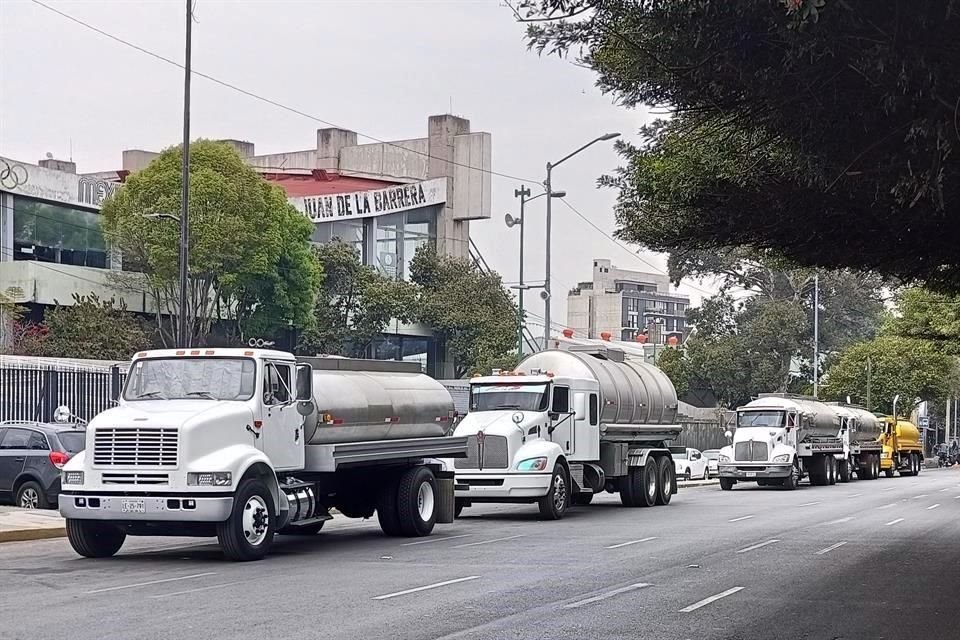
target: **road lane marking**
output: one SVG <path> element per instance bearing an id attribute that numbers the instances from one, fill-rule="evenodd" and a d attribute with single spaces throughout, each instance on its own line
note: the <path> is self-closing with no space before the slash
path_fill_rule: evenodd
<path id="1" fill-rule="evenodd" d="M 811 502 L 798 505 L 801 507 L 813 506 L 816 505 L 821 504 L 821 501 L 814 501 L 816 502 Z"/>
<path id="2" fill-rule="evenodd" d="M 469 576 L 440 582 L 432 584 L 374 597 L 373 600 L 384 600 L 442 587 L 474 580 L 479 578 L 479 576 Z"/>
<path id="3" fill-rule="evenodd" d="M 954 499 L 960 499 L 960 495 L 958 495 L 953 498 Z"/>
<path id="4" fill-rule="evenodd" d="M 827 547 L 816 552 L 815 555 L 824 555 L 844 545 L 848 544 L 849 542 L 843 541 Z"/>
<path id="5" fill-rule="evenodd" d="M 897 503 L 892 503 L 876 508 L 879 510 L 886 509 L 897 506 Z"/>
<path id="6" fill-rule="evenodd" d="M 585 605 L 594 603 L 627 592 L 652 586 L 651 584 L 645 583 L 637 583 L 624 587 L 620 588 L 592 597 L 569 604 L 563 607 L 569 609 L 578 608 Z"/>
<path id="7" fill-rule="evenodd" d="M 892 491 L 896 489 L 896 487 L 889 487 L 882 489 L 882 491 Z"/>
<path id="8" fill-rule="evenodd" d="M 934 504 L 928 507 L 927 506 L 927 510 L 932 510 L 937 508 L 941 506 L 940 505 L 939 503 L 935 504 Z"/>
<path id="9" fill-rule="evenodd" d="M 154 599 L 161 599 L 166 598 L 199 592 L 222 588 L 244 583 L 246 581 L 235 581 L 231 582 L 206 586 L 193 589 L 158 595 L 152 596 L 150 597 Z"/>
<path id="10" fill-rule="evenodd" d="M 921 495 L 914 496 L 913 499 L 921 499 L 925 497 L 928 497 L 929 494 L 919 494 Z"/>
<path id="11" fill-rule="evenodd" d="M 849 498 L 859 497 L 863 495 L 862 493 L 857 493 L 846 496 Z"/>
<path id="12" fill-rule="evenodd" d="M 516 539 L 524 536 L 524 534 L 515 535 L 506 537 L 471 543 L 463 544 L 452 547 L 454 549 L 458 549 L 489 544 Z"/>
<path id="13" fill-rule="evenodd" d="M 413 546 L 433 543 L 456 539 L 460 539 L 472 536 L 472 534 L 461 534 L 452 536 L 436 537 L 426 540 L 404 543 L 400 546 Z"/>
<path id="14" fill-rule="evenodd" d="M 642 539 L 635 540 L 613 545 L 605 547 L 605 549 L 615 549 L 632 545 L 652 541 L 658 539 L 657 537 L 650 537 Z"/>
<path id="15" fill-rule="evenodd" d="M 942 488 L 944 489 L 939 490 L 939 492 L 946 492 L 950 490 L 952 488 L 948 487 L 946 488 Z"/>
<path id="16" fill-rule="evenodd" d="M 679 613 L 689 613 L 712 603 L 716 601 L 734 594 L 744 589 L 743 587 L 734 587 L 718 594 L 706 598 L 680 610 Z"/>
<path id="17" fill-rule="evenodd" d="M 745 548 L 737 551 L 738 554 L 741 554 L 780 542 L 780 539 L 772 539 Z"/>
<path id="18" fill-rule="evenodd" d="M 905 520 L 903 519 L 905 518 L 899 518 L 885 524 L 885 526 L 890 526 L 895 525 Z"/>
<path id="19" fill-rule="evenodd" d="M 755 516 L 751 515 L 745 515 L 747 516 L 743 516 L 736 518 L 728 520 L 728 522 L 732 523 L 741 521 L 753 518 Z"/>
<path id="20" fill-rule="evenodd" d="M 846 517 L 842 518 L 825 523 L 826 525 L 837 524 L 848 522 L 854 519 L 853 517 Z"/>
<path id="21" fill-rule="evenodd" d="M 215 575 L 217 572 L 207 572 L 203 573 L 190 575 L 144 582 L 86 591 L 86 595 L 95 594 L 135 588 L 178 581 L 193 579 Z"/>

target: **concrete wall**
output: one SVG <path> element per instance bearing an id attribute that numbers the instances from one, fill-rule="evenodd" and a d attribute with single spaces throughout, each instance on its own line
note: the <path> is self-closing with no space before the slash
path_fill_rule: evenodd
<path id="1" fill-rule="evenodd" d="M 114 270 L 30 261 L 9 261 L 0 263 L 0 294 L 14 304 L 32 303 L 45 305 L 72 304 L 72 294 L 87 295 L 94 293 L 102 299 L 114 298 L 125 302 L 128 310 L 133 312 L 150 313 L 154 310 L 150 300 L 144 290 L 142 275 L 112 271 Z"/>
<path id="2" fill-rule="evenodd" d="M 418 139 L 393 142 L 389 144 L 379 143 L 354 146 L 341 149 L 339 171 L 345 175 L 378 179 L 388 179 L 403 182 L 411 182 L 425 180 L 433 176 L 429 176 L 428 143 L 427 139 Z"/>
<path id="3" fill-rule="evenodd" d="M 593 279 L 595 291 L 614 290 L 616 281 L 627 281 L 651 284 L 657 286 L 657 293 L 670 293 L 670 283 L 668 275 L 621 269 L 613 265 L 611 260 L 605 259 L 593 259 Z"/>
<path id="4" fill-rule="evenodd" d="M 614 337 L 620 338 L 622 323 L 622 294 L 616 293 L 606 293 L 592 296 L 592 315 L 593 319 L 591 335 L 587 337 L 600 338 L 604 332 L 608 332 Z"/>
<path id="5" fill-rule="evenodd" d="M 567 319 L 566 326 L 574 331 L 574 335 L 580 337 L 589 337 L 590 321 L 590 297 L 586 295 L 574 295 L 570 294 L 567 300 Z"/>

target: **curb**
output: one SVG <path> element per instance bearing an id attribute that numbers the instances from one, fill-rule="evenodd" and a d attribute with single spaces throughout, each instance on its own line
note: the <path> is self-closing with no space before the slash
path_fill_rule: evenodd
<path id="1" fill-rule="evenodd" d="M 19 529 L 0 531 L 0 543 L 39 540 L 66 537 L 66 527 L 46 527 L 48 528 Z"/>
<path id="2" fill-rule="evenodd" d="M 705 487 L 719 486 L 719 480 L 710 480 L 708 481 L 700 481 L 695 484 L 692 483 L 688 484 L 681 481 L 677 483 L 678 488 L 691 489 Z"/>

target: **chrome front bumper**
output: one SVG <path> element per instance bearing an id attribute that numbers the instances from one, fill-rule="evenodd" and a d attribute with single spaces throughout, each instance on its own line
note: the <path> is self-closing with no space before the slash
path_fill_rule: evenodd
<path id="1" fill-rule="evenodd" d="M 782 478 L 788 477 L 792 471 L 792 465 L 789 463 L 783 463 L 756 465 L 731 463 L 719 465 L 719 477 L 740 480 L 748 480 Z"/>
<path id="2" fill-rule="evenodd" d="M 134 521 L 203 522 L 221 522 L 227 520 L 232 511 L 234 498 L 230 496 L 204 497 L 200 495 L 182 496 L 152 496 L 148 497 L 132 496 L 100 495 L 96 493 L 70 494 L 61 493 L 58 498 L 60 514 L 65 518 L 76 519 Z"/>
<path id="3" fill-rule="evenodd" d="M 458 473 L 455 477 L 455 497 L 459 499 L 473 500 L 481 502 L 485 499 L 492 499 L 501 500 L 513 498 L 538 498 L 547 494 L 550 488 L 552 480 L 552 472 L 521 472 L 494 476 L 483 474 L 470 475 Z"/>

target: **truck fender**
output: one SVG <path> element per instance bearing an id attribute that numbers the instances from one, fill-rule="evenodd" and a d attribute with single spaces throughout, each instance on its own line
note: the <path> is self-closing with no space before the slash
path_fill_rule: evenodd
<path id="1" fill-rule="evenodd" d="M 85 467 L 86 449 L 73 455 L 64 466 L 62 470 L 65 471 L 83 471 Z"/>
<path id="2" fill-rule="evenodd" d="M 563 459 L 564 453 L 559 444 L 550 441 L 537 439 L 522 445 L 515 455 L 512 462 L 512 468 L 516 469 L 518 464 L 524 460 L 540 457 L 547 457 L 547 462 L 546 469 L 551 471 L 559 459 Z"/>
<path id="3" fill-rule="evenodd" d="M 204 472 L 217 471 L 232 471 L 235 489 L 243 479 L 248 476 L 260 477 L 268 486 L 272 492 L 278 516 L 285 516 L 288 509 L 286 497 L 280 489 L 277 477 L 269 458 L 260 450 L 247 444 L 237 444 L 217 450 L 195 460 L 188 466 L 188 471 Z"/>

